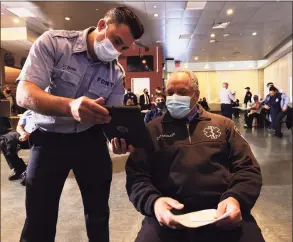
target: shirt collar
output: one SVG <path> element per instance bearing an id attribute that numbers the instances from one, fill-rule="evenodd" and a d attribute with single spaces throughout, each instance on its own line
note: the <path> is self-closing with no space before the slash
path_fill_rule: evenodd
<path id="1" fill-rule="evenodd" d="M 87 38 L 88 34 L 96 29 L 96 27 L 90 27 L 80 32 L 76 42 L 73 48 L 73 53 L 78 53 L 82 52 L 87 51 Z"/>

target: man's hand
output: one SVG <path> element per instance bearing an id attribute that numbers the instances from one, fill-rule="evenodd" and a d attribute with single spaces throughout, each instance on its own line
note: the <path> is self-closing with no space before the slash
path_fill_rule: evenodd
<path id="1" fill-rule="evenodd" d="M 27 140 L 29 137 L 30 133 L 26 132 L 24 132 L 20 135 L 19 140 L 19 141 L 23 142 Z"/>
<path id="2" fill-rule="evenodd" d="M 174 208 L 175 209 L 179 210 L 183 208 L 185 206 L 184 205 L 173 199 L 168 197 L 161 197 L 156 200 L 154 204 L 154 209 L 155 215 L 158 221 L 161 225 L 165 225 L 171 228 L 175 229 L 179 227 L 177 222 L 173 219 L 173 215 L 170 210 Z"/>
<path id="3" fill-rule="evenodd" d="M 96 99 L 98 100 L 93 100 L 84 96 L 74 100 L 70 103 L 70 108 L 71 114 L 75 120 L 76 120 L 82 123 L 86 123 L 101 124 L 108 123 L 112 120 L 107 109 L 102 106 L 100 106 L 104 104 L 104 99 L 102 98 Z"/>
<path id="4" fill-rule="evenodd" d="M 218 226 L 229 227 L 233 227 L 237 226 L 242 219 L 241 211 L 239 202 L 234 198 L 232 197 L 228 197 L 228 198 L 219 203 L 218 206 L 216 215 L 216 219 L 221 216 L 227 211 L 231 211 L 231 213 L 228 217 L 224 219 L 219 221 L 217 224 Z"/>
<path id="5" fill-rule="evenodd" d="M 286 112 L 287 108 L 288 107 L 283 107 L 282 110 L 284 112 Z"/>
<path id="6" fill-rule="evenodd" d="M 271 108 L 267 105 L 264 105 L 264 108 L 268 110 Z"/>
<path id="7" fill-rule="evenodd" d="M 126 139 L 120 139 L 120 143 L 118 138 L 115 138 L 111 140 L 112 150 L 114 154 L 126 154 L 128 152 L 134 152 L 134 147 L 132 145 L 128 145 L 128 148 L 125 140 Z"/>

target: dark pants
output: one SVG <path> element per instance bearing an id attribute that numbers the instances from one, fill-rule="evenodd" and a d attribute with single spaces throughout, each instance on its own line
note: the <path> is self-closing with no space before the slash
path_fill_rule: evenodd
<path id="1" fill-rule="evenodd" d="M 144 219 L 142 223 L 142 227 L 135 241 L 136 242 L 202 242 L 265 242 L 265 241 L 261 233 L 261 231 L 253 217 L 251 215 L 247 218 L 242 219 L 241 226 L 233 230 L 224 230 L 219 228 L 214 225 L 210 225 L 195 229 L 176 229 L 176 230 L 160 226 L 156 219 L 152 217 L 148 217 Z"/>
<path id="2" fill-rule="evenodd" d="M 282 123 L 282 119 L 287 115 L 286 112 L 281 111 L 277 114 L 276 118 L 275 127 L 275 134 L 279 136 L 282 135 L 281 129 Z"/>
<path id="3" fill-rule="evenodd" d="M 221 114 L 226 117 L 232 119 L 233 109 L 232 107 L 234 106 L 231 104 L 221 104 Z"/>
<path id="4" fill-rule="evenodd" d="M 22 173 L 26 169 L 26 165 L 22 159 L 18 157 L 18 151 L 21 149 L 28 149 L 30 148 L 28 140 L 23 142 L 19 141 L 20 134 L 17 132 L 10 132 L 0 137 L 0 147 L 7 162 L 10 168 L 10 169 L 14 169 L 17 173 L 18 172 Z"/>
<path id="5" fill-rule="evenodd" d="M 275 130 L 276 129 L 277 117 L 280 112 L 282 112 L 282 111 L 280 107 L 272 107 L 270 108 L 271 120 L 272 120 L 271 125 L 271 129 Z"/>
<path id="6" fill-rule="evenodd" d="M 262 123 L 261 122 L 260 118 L 260 114 L 256 113 L 252 113 L 254 114 L 247 115 L 245 118 L 245 121 L 247 125 L 248 128 L 252 128 L 253 119 L 256 118 L 258 119 L 258 124 Z"/>
<path id="7" fill-rule="evenodd" d="M 45 132 L 37 130 L 31 134 L 30 138 L 32 146 L 29 163 L 27 170 L 26 191 L 26 211 L 27 215 L 20 242 L 51 242 L 55 241 L 56 227 L 59 202 L 63 187 L 70 170 L 73 169 L 74 174 L 80 189 L 83 201 L 87 232 L 89 242 L 109 242 L 109 229 L 108 225 L 109 215 L 109 211 L 108 202 L 112 177 L 112 163 L 110 158 L 106 141 L 100 128 L 97 126 L 86 131 L 75 134 L 61 134 Z"/>

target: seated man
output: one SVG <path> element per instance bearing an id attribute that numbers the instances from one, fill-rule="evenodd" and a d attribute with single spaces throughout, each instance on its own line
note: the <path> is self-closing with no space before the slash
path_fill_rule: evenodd
<path id="1" fill-rule="evenodd" d="M 123 104 L 126 105 L 127 105 L 127 101 L 130 99 L 132 99 L 132 100 L 134 104 L 132 105 L 137 105 L 137 96 L 132 92 L 131 91 L 130 87 L 129 89 L 128 87 L 127 92 L 124 96 Z"/>
<path id="2" fill-rule="evenodd" d="M 8 177 L 9 180 L 17 180 L 23 178 L 21 183 L 24 185 L 25 179 L 26 164 L 24 162 L 17 154 L 20 149 L 30 149 L 29 144 L 29 139 L 28 141 L 29 136 L 35 129 L 36 125 L 32 122 L 30 120 L 32 116 L 32 111 L 28 110 L 21 117 L 18 123 L 16 130 L 18 132 L 10 132 L 7 134 L 0 136 L 0 147 L 7 162 L 10 168 L 14 170 L 13 174 Z"/>
<path id="3" fill-rule="evenodd" d="M 205 110 L 207 111 L 211 110 L 210 109 L 207 102 L 205 97 L 203 97 L 203 99 L 201 103 L 200 103 Z"/>
<path id="4" fill-rule="evenodd" d="M 128 98 L 125 105 L 128 106 L 136 106 L 137 104 L 136 105 L 133 98 Z"/>
<path id="5" fill-rule="evenodd" d="M 145 114 L 144 121 L 146 123 L 147 123 L 156 118 L 160 116 L 161 116 L 166 113 L 166 107 L 165 102 L 166 98 L 164 94 L 159 93 L 156 95 L 155 102 L 155 107 L 154 107 L 149 111 Z"/>
<path id="6" fill-rule="evenodd" d="M 252 104 L 250 104 L 250 111 L 246 117 L 245 116 L 245 120 L 246 124 L 243 126 L 246 128 L 252 128 L 253 119 L 256 118 L 259 120 L 260 118 L 261 107 L 261 103 L 260 103 L 258 95 L 254 95 L 253 97 L 254 103 Z"/>
<path id="7" fill-rule="evenodd" d="M 192 241 L 207 242 L 264 242 L 260 229 L 250 212 L 259 196 L 262 184 L 262 178 L 259 165 L 248 144 L 235 126 L 231 119 L 205 111 L 201 106 L 196 104 L 199 96 L 198 81 L 193 72 L 185 70 L 173 73 L 167 83 L 167 98 L 166 104 L 169 112 L 146 125 L 152 138 L 152 149 L 148 150 L 137 148 L 129 157 L 126 164 L 127 181 L 126 186 L 130 200 L 141 213 L 146 216 L 135 242 L 187 242 Z M 176 229 L 179 225 L 174 221 L 174 213 L 186 213 L 206 209 L 217 209 L 217 218 L 227 211 L 231 211 L 230 215 L 216 224 L 210 225 L 195 229 L 182 228 Z"/>

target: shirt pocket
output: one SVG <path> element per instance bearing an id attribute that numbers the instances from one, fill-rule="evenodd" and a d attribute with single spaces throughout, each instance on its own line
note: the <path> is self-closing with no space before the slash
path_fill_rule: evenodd
<path id="1" fill-rule="evenodd" d="M 100 97 L 103 97 L 106 101 L 109 96 L 110 96 L 112 91 L 111 84 L 108 86 L 100 81 L 95 80 L 93 81 L 92 81 L 86 94 L 86 96 L 92 99 L 96 99 Z"/>
<path id="2" fill-rule="evenodd" d="M 75 98 L 79 85 L 80 81 L 80 77 L 67 71 L 54 68 L 53 71 L 49 89 L 49 92 L 54 95 L 59 96 L 70 98 Z"/>

